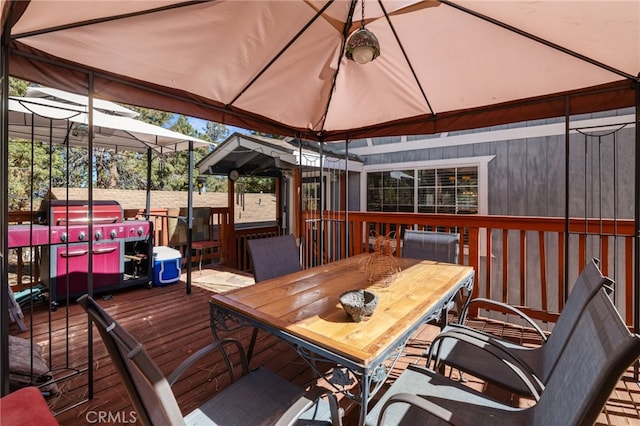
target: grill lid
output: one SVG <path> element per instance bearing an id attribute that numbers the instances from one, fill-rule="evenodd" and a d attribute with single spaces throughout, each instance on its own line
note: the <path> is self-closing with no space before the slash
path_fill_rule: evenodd
<path id="1" fill-rule="evenodd" d="M 89 216 L 89 202 L 85 200 L 51 200 L 45 199 L 42 202 L 38 211 L 38 223 L 56 226 L 57 225 L 76 225 L 92 223 L 96 224 L 119 223 L 123 221 L 124 214 L 121 206 L 116 200 L 93 200 L 93 220 Z"/>

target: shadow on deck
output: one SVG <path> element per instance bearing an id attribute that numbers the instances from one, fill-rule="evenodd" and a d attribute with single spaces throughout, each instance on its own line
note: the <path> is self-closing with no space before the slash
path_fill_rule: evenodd
<path id="1" fill-rule="evenodd" d="M 44 305 L 34 308 L 33 322 L 26 332 L 18 333 L 12 328 L 12 334 L 26 338 L 31 337 L 42 346 L 44 358 L 52 360 L 55 378 L 68 377 L 58 383 L 61 393 L 48 399 L 49 404 L 61 425 L 112 424 L 126 424 L 135 421 L 135 414 L 125 390 L 98 335 L 94 329 L 93 376 L 93 394 L 89 401 L 88 386 L 87 317 L 79 306 L 72 304 L 50 313 Z M 164 287 L 134 288 L 112 293 L 107 299 L 97 295 L 97 301 L 140 341 L 165 374 L 169 374 L 185 358 L 212 340 L 209 321 L 208 299 L 212 293 L 252 284 L 252 277 L 222 268 L 206 268 L 201 271 L 193 270 L 192 294 L 186 295 L 184 282 Z M 230 383 L 219 354 L 212 354 L 209 358 L 190 369 L 174 387 L 178 402 L 184 413 L 190 412 L 211 395 Z M 311 371 L 290 346 L 277 338 L 264 332 L 259 332 L 251 367 L 263 365 L 299 385 L 304 385 L 314 380 Z M 598 420 L 597 425 L 640 425 L 640 388 L 629 372 L 620 380 Z M 397 376 L 408 363 L 423 362 L 419 356 L 439 330 L 426 324 L 407 345 L 406 354 L 396 366 L 390 380 Z M 467 384 L 513 406 L 527 406 L 533 402 L 466 375 Z M 479 327 L 521 341 L 536 342 L 535 335 L 520 327 L 496 322 L 478 320 L 473 322 Z M 358 411 L 344 402 L 347 412 L 344 425 L 356 424 Z M 226 334 L 248 344 L 252 330 L 245 329 Z M 51 330 L 45 325 L 50 318 L 52 325 Z"/>

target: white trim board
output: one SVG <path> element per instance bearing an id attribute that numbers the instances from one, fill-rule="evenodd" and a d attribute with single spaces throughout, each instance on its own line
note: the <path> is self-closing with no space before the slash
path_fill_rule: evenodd
<path id="1" fill-rule="evenodd" d="M 408 141 L 406 136 L 401 137 L 401 142 L 376 145 L 371 144 L 369 138 L 367 142 L 368 146 L 350 149 L 350 153 L 363 156 L 404 151 L 420 150 L 434 148 L 483 143 L 560 135 L 565 135 L 565 121 L 557 123 L 532 126 L 524 126 L 515 128 L 483 131 L 450 136 L 446 133 L 442 133 L 439 137 Z M 589 132 L 595 132 L 597 127 L 605 128 L 626 123 L 629 128 L 635 127 L 635 118 L 633 114 L 581 120 L 570 121 L 570 133 L 576 133 L 578 128 L 589 128 Z"/>

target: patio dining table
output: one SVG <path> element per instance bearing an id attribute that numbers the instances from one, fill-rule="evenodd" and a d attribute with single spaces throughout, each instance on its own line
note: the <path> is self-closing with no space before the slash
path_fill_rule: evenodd
<path id="1" fill-rule="evenodd" d="M 212 296 L 210 306 L 212 330 L 217 339 L 219 331 L 247 326 L 265 330 L 290 343 L 317 374 L 325 378 L 334 388 L 360 405 L 360 424 L 364 423 L 370 400 L 383 385 L 410 337 L 425 322 L 436 319 L 442 314 L 461 288 L 472 290 L 474 279 L 473 267 L 406 258 L 396 258 L 400 270 L 391 282 L 387 279 L 376 281 L 363 271 L 363 266 L 368 263 L 366 257 L 373 254 L 363 254 L 268 280 L 246 287 Z M 355 322 L 346 314 L 339 301 L 340 294 L 352 289 L 365 289 L 375 292 L 379 298 L 376 310 L 361 322 Z M 331 372 L 319 371 L 317 360 L 328 361 L 336 366 Z"/>

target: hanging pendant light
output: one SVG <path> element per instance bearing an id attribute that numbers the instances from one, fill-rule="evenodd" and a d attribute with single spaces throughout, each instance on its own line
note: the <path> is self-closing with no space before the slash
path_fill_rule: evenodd
<path id="1" fill-rule="evenodd" d="M 365 64 L 377 58 L 380 54 L 380 48 L 379 43 L 375 35 L 370 31 L 365 28 L 364 19 L 364 0 L 361 0 L 362 9 L 361 22 L 360 28 L 352 34 L 347 42 L 345 53 L 347 59 L 352 60 L 360 64 Z"/>
<path id="2" fill-rule="evenodd" d="M 374 34 L 363 26 L 351 35 L 347 43 L 346 54 L 347 58 L 361 64 L 365 64 L 377 58 L 380 54 L 379 42 Z"/>

